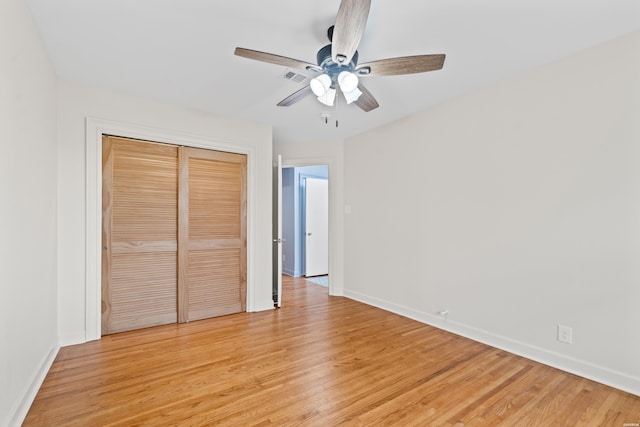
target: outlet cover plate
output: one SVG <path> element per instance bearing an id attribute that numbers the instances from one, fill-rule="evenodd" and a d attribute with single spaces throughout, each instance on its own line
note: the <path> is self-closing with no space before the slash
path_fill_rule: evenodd
<path id="1" fill-rule="evenodd" d="M 558 327 L 558 335 L 557 337 L 558 341 L 569 344 L 573 343 L 572 342 L 572 329 L 571 327 L 559 324 Z"/>

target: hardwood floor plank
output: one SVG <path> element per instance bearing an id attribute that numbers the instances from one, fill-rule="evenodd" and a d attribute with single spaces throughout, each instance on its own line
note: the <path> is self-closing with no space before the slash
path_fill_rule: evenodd
<path id="1" fill-rule="evenodd" d="M 503 357 L 498 350 L 492 350 L 492 354 L 477 360 L 472 369 L 464 364 L 460 364 L 434 380 L 425 382 L 419 386 L 411 389 L 407 389 L 404 393 L 374 408 L 359 418 L 366 426 L 379 420 L 389 424 L 402 422 L 403 425 L 410 420 L 406 419 L 409 414 L 415 417 L 414 422 L 423 424 L 425 420 L 435 420 L 442 416 L 449 416 L 456 411 L 450 409 L 466 402 L 449 398 L 451 390 L 466 388 L 471 384 L 475 387 L 492 383 L 495 377 L 502 375 L 508 376 L 521 369 L 517 366 L 508 366 L 510 361 Z M 484 371 L 486 375 L 478 375 Z M 441 426 L 446 422 L 442 421 Z"/>
<path id="2" fill-rule="evenodd" d="M 26 418 L 23 426 L 47 426 L 252 425 L 261 426 L 306 425 L 501 426 L 597 426 L 640 422 L 640 398 L 376 308 L 344 298 L 327 296 L 327 287 L 284 276 L 285 306 L 278 310 L 256 313 L 242 313 L 184 324 L 168 325 L 106 336 L 102 340 L 61 349 Z"/>

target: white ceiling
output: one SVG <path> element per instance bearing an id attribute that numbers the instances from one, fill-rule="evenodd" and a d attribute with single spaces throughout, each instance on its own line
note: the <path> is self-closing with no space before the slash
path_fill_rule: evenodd
<path id="1" fill-rule="evenodd" d="M 275 141 L 290 142 L 323 141 L 348 137 L 540 65 L 550 62 L 626 33 L 640 29 L 640 0 L 373 0 L 367 26 L 358 50 L 361 63 L 384 58 L 420 54 L 445 53 L 447 57 L 443 70 L 415 75 L 366 78 L 366 85 L 381 105 L 378 109 L 365 113 L 356 106 L 342 103 L 333 108 L 322 106 L 312 95 L 289 107 L 276 107 L 277 103 L 302 86 L 282 78 L 286 68 L 234 56 L 234 47 L 241 47 L 273 53 L 315 63 L 316 52 L 327 43 L 326 30 L 334 21 L 340 0 L 27 0 L 59 77 L 65 80 L 150 98 L 220 115 L 248 119 L 273 125 Z M 320 117 L 325 110 L 332 115 L 327 126 Z"/>

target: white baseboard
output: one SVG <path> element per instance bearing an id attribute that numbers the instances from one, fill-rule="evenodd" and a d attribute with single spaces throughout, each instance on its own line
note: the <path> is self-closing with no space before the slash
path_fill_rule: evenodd
<path id="1" fill-rule="evenodd" d="M 89 341 L 86 337 L 85 333 L 81 333 L 83 334 L 74 334 L 65 336 L 61 336 L 59 339 L 59 348 L 63 347 L 85 343 Z"/>
<path id="2" fill-rule="evenodd" d="M 618 371 L 577 359 L 523 342 L 518 341 L 454 321 L 443 319 L 439 316 L 400 305 L 374 297 L 345 289 L 344 296 L 351 299 L 395 313 L 403 316 L 435 327 L 488 345 L 573 374 L 610 386 L 640 397 L 640 378 L 628 375 Z"/>
<path id="3" fill-rule="evenodd" d="M 293 277 L 297 277 L 296 274 L 297 273 L 293 270 L 287 269 L 288 268 L 283 268 L 283 274 Z"/>
<path id="4" fill-rule="evenodd" d="M 330 289 L 330 295 L 333 296 L 345 296 L 345 292 L 343 288 L 333 287 L 334 288 Z"/>
<path id="5" fill-rule="evenodd" d="M 13 427 L 13 426 L 17 427 L 21 426 L 39 390 L 57 355 L 60 347 L 56 346 L 51 348 L 38 370 L 35 374 L 31 383 L 20 400 L 17 403 L 9 415 L 9 426 Z"/>

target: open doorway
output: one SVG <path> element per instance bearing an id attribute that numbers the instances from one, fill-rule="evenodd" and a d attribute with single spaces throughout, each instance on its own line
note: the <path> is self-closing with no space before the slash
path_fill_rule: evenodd
<path id="1" fill-rule="evenodd" d="M 328 186 L 329 174 L 327 165 L 316 165 L 318 166 L 288 167 L 282 169 L 282 256 L 283 274 L 294 277 L 303 277 L 312 282 L 328 287 L 328 231 Z"/>

